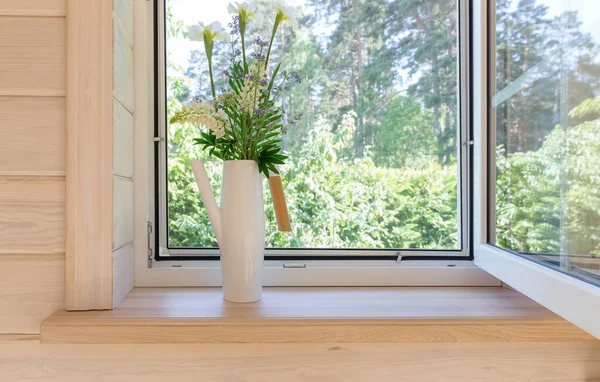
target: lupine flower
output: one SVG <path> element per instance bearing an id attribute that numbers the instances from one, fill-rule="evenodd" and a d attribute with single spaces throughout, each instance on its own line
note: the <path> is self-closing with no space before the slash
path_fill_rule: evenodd
<path id="1" fill-rule="evenodd" d="M 206 101 L 194 102 L 187 105 L 177 112 L 175 114 L 170 121 L 172 123 L 190 123 L 208 128 L 218 138 L 223 137 L 228 126 L 228 121 L 227 116 L 223 110 L 216 111 L 212 105 Z"/>
<path id="2" fill-rule="evenodd" d="M 258 60 L 262 61 L 266 59 L 266 56 L 263 55 L 259 53 L 252 53 L 251 56 L 252 57 L 257 60 Z"/>
<path id="3" fill-rule="evenodd" d="M 240 32 L 239 27 L 239 19 L 240 19 L 239 15 L 235 14 L 237 15 L 232 16 L 232 20 L 228 25 L 231 29 L 231 35 L 236 35 Z"/>
<path id="4" fill-rule="evenodd" d="M 188 34 L 188 38 L 193 41 L 205 41 L 206 38 L 209 42 L 221 40 L 230 41 L 230 36 L 221 26 L 220 22 L 214 22 L 211 24 L 206 26 L 201 22 L 189 28 Z"/>

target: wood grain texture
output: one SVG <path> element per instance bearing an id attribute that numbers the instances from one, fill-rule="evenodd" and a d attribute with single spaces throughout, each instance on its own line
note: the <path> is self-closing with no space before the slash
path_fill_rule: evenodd
<path id="1" fill-rule="evenodd" d="M 0 242 L 0 253 L 65 253 L 65 177 L 12 177 L 0 176 L 0 231 L 2 235 Z"/>
<path id="2" fill-rule="evenodd" d="M 42 323 L 42 341 L 50 343 L 331 343 L 412 343 L 437 342 L 533 342 L 596 341 L 593 337 L 516 292 L 497 287 L 493 288 L 266 288 L 262 300 L 256 303 L 238 304 L 222 301 L 220 288 L 135 288 L 114 311 L 69 313 L 57 312 Z"/>
<path id="3" fill-rule="evenodd" d="M 64 254 L 46 255 L 36 255 L 2 254 L 0 260 L 0 333 L 39 333 L 41 321 L 57 309 L 64 309 L 65 277 L 65 271 Z"/>
<path id="4" fill-rule="evenodd" d="M 113 252 L 113 308 L 117 306 L 134 287 L 134 247 L 132 243 Z"/>
<path id="5" fill-rule="evenodd" d="M 113 138 L 113 173 L 124 177 L 133 178 L 134 156 L 134 116 L 116 100 L 113 103 L 113 125 L 114 129 Z"/>
<path id="6" fill-rule="evenodd" d="M 126 35 L 127 40 L 132 43 L 134 40 L 134 7 L 133 0 L 114 0 L 114 14 L 118 21 L 117 21 L 123 29 Z"/>
<path id="7" fill-rule="evenodd" d="M 51 382 L 111 380 L 123 382 L 205 381 L 276 382 L 303 382 L 307 381 L 326 382 L 404 381 L 417 382 L 572 382 L 597 381 L 600 377 L 600 348 L 597 343 L 540 343 L 396 344 L 275 344 L 119 345 L 42 345 L 33 338 L 13 337 L 4 341 L 0 355 L 0 380 L 15 382 L 43 381 Z"/>
<path id="8" fill-rule="evenodd" d="M 67 0 L 68 26 L 67 69 L 67 235 L 66 250 L 66 306 L 68 310 L 112 309 L 112 223 L 112 213 L 113 101 L 112 95 L 113 83 L 113 42 L 112 1 L 82 0 Z"/>
<path id="9" fill-rule="evenodd" d="M 132 114 L 134 111 L 135 100 L 134 97 L 134 56 L 133 51 L 126 37 L 121 32 L 121 31 L 116 25 L 114 28 L 114 97 L 126 107 Z"/>
<path id="10" fill-rule="evenodd" d="M 3 142 L 3 148 L 0 152 L 0 175 L 65 175 L 66 157 L 65 153 L 66 143 L 65 101 L 63 97 L 0 97 L 0 113 L 2 120 L 0 127 L 0 132 Z"/>
<path id="11" fill-rule="evenodd" d="M 133 242 L 134 238 L 134 184 L 131 179 L 113 176 L 113 187 L 114 191 L 113 200 L 113 226 L 112 230 L 113 234 L 113 245 L 112 249 L 115 250 Z"/>
<path id="12" fill-rule="evenodd" d="M 66 16 L 66 0 L 3 0 L 0 4 L 0 15 L 19 16 Z"/>
<path id="13" fill-rule="evenodd" d="M 34 96 L 45 95 L 54 95 L 63 96 L 65 92 L 65 63 L 66 27 L 65 18 L 60 17 L 22 17 L 0 16 L 0 66 L 0 95 L 30 95 Z"/>

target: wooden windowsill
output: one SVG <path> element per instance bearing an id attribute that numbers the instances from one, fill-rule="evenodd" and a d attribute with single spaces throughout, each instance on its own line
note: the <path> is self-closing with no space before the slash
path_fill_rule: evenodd
<path id="1" fill-rule="evenodd" d="M 537 342 L 594 341 L 594 338 L 518 292 L 501 287 L 361 288 L 264 288 L 262 300 L 256 303 L 240 304 L 223 301 L 220 288 L 135 288 L 114 311 L 56 312 L 42 323 L 41 338 L 44 343 L 412 343 L 435 342 Z"/>

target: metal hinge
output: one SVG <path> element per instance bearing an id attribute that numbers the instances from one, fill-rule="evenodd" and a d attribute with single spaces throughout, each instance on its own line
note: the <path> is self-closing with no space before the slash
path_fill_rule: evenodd
<path id="1" fill-rule="evenodd" d="M 153 231 L 152 222 L 148 221 L 147 231 L 148 235 L 147 250 L 147 254 L 148 268 L 152 268 L 153 262 L 153 252 L 151 246 L 151 235 Z"/>
<path id="2" fill-rule="evenodd" d="M 474 140 L 470 140 L 465 142 L 464 141 L 463 145 L 468 146 L 473 146 L 474 144 Z"/>

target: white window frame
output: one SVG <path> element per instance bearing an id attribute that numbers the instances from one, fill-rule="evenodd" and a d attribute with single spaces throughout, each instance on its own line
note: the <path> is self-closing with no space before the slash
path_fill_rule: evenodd
<path id="1" fill-rule="evenodd" d="M 488 107 L 493 88 L 489 79 L 490 68 L 495 52 L 491 46 L 489 37 L 494 33 L 494 23 L 488 20 L 495 20 L 495 0 L 480 0 L 473 3 L 473 92 L 474 156 L 474 256 L 476 265 L 537 302 L 600 339 L 600 288 L 492 245 L 494 225 L 489 203 L 494 203 L 495 155 L 494 145 L 495 141 L 495 133 L 489 123 Z"/>
<path id="2" fill-rule="evenodd" d="M 323 260 L 291 261 L 271 260 L 265 261 L 264 285 L 269 286 L 481 286 L 500 286 L 501 282 L 475 266 L 469 258 L 468 208 L 459 208 L 462 231 L 460 236 L 464 242 L 461 259 L 456 259 L 457 251 L 418 251 L 423 258 L 438 256 L 436 260 L 400 260 L 402 256 L 415 255 L 415 251 L 352 251 L 353 255 L 375 254 L 380 255 L 392 255 L 399 260 Z M 147 203 L 137 210 L 137 223 L 145 225 L 154 214 L 154 162 L 149 156 L 153 153 L 153 103 L 154 71 L 153 54 L 153 5 L 146 1 L 146 10 L 139 6 L 136 15 L 136 44 L 144 44 L 146 49 L 136 49 L 136 73 L 142 73 L 136 82 L 137 93 L 147 95 L 145 115 L 136 122 L 141 144 L 138 149 L 139 167 L 147 177 L 148 191 Z M 135 286 L 221 286 L 219 262 L 207 260 L 163 261 L 157 262 L 147 248 L 136 248 Z M 461 48 L 461 98 L 466 97 L 468 92 L 467 76 L 468 72 L 468 47 L 466 43 L 468 32 L 468 6 L 460 5 L 460 11 L 462 43 Z M 462 182 L 459 186 L 467 189 L 469 178 L 467 151 L 469 139 L 467 129 L 462 127 L 460 140 L 461 144 Z M 300 250 L 293 255 L 332 255 L 333 251 Z M 148 242 L 151 250 L 158 230 L 155 226 L 147 238 L 139 237 L 138 242 Z M 461 107 L 461 121 L 467 121 L 468 109 Z M 164 120 L 164 108 L 159 108 L 157 117 Z M 272 255 L 288 253 L 274 249 L 267 252 Z M 158 18 L 157 23 L 164 23 L 164 15 Z M 466 199 L 460 201 L 461 205 L 469 205 Z M 456 257 L 439 260 L 443 255 Z M 467 4 L 467 0 L 458 0 L 463 4 Z M 135 114 L 142 115 L 141 108 Z M 462 192 L 465 197 L 469 192 Z"/>

